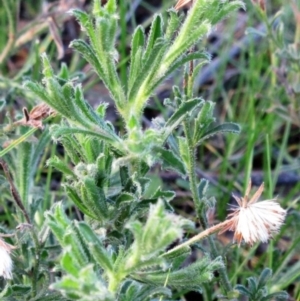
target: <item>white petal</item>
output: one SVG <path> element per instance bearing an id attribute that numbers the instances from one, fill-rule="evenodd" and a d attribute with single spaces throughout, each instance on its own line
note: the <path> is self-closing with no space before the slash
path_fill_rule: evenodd
<path id="1" fill-rule="evenodd" d="M 246 243 L 252 244 L 257 241 L 266 242 L 273 234 L 277 233 L 282 224 L 283 224 L 286 213 L 286 211 L 281 208 L 279 204 L 275 202 L 270 200 L 251 204 L 245 207 L 241 207 L 235 211 L 238 214 L 237 219 L 238 219 L 237 224 L 235 231 L 235 238 L 242 237 Z"/>
<path id="2" fill-rule="evenodd" d="M 7 279 L 12 279 L 12 268 L 13 264 L 10 256 L 8 252 L 2 247 L 0 247 L 0 276 L 2 276 Z"/>

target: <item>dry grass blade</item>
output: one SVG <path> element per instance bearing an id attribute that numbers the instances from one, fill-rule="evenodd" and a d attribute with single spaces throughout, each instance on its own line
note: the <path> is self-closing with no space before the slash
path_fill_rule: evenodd
<path id="1" fill-rule="evenodd" d="M 53 16 L 49 16 L 47 19 L 47 21 L 49 25 L 50 32 L 56 45 L 58 53 L 58 55 L 57 59 L 59 60 L 63 58 L 64 56 L 64 48 L 62 40 L 59 33 L 59 29 L 57 24 Z"/>

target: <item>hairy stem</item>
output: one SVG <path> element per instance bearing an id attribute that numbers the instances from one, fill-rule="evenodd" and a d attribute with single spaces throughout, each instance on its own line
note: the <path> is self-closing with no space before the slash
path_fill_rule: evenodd
<path id="1" fill-rule="evenodd" d="M 190 239 L 175 247 L 169 250 L 165 253 L 160 256 L 163 256 L 172 253 L 185 247 L 188 246 L 192 245 L 192 244 L 197 242 L 223 229 L 227 224 L 231 222 L 231 220 L 227 220 L 223 222 L 209 228 L 201 232 Z"/>
<path id="2" fill-rule="evenodd" d="M 203 228 L 209 232 L 208 225 L 205 214 L 204 210 L 204 202 L 200 199 L 198 190 L 197 185 L 196 162 L 196 152 L 192 134 L 188 119 L 184 120 L 184 130 L 187 141 L 189 152 L 188 169 L 189 181 L 193 199 L 196 207 L 197 213 L 200 223 Z M 225 292 L 228 293 L 233 290 L 225 267 L 225 265 L 219 269 L 221 284 Z M 186 84 L 185 90 L 188 98 L 193 98 L 193 84 L 191 79 L 192 77 L 192 70 L 190 70 Z M 218 257 L 219 255 L 215 242 L 213 238 L 207 234 L 210 246 L 213 257 L 214 258 Z M 193 69 L 193 64 L 190 64 L 190 68 Z M 195 240 L 198 241 L 197 237 Z"/>

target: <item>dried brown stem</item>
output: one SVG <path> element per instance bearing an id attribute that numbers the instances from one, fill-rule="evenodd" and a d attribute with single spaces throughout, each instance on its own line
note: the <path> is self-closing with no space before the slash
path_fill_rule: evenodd
<path id="1" fill-rule="evenodd" d="M 8 167 L 6 163 L 3 159 L 0 159 L 0 164 L 2 167 L 5 175 L 10 185 L 10 190 L 16 205 L 22 212 L 28 224 L 31 224 L 31 222 L 28 214 L 22 202 L 19 194 L 15 186 L 10 174 Z"/>
<path id="2" fill-rule="evenodd" d="M 227 225 L 233 222 L 229 219 L 230 220 L 225 220 L 225 221 L 209 228 L 201 232 L 190 239 L 175 247 L 163 254 L 163 256 L 174 252 L 184 247 L 189 246 L 194 243 L 201 240 L 210 235 L 223 229 L 225 228 L 223 227 L 229 226 Z"/>

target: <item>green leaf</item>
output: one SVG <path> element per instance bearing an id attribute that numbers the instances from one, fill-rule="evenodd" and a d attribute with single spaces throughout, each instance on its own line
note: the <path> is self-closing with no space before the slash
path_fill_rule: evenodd
<path id="1" fill-rule="evenodd" d="M 171 169 L 175 170 L 181 174 L 182 175 L 186 175 L 186 172 L 185 167 L 183 163 L 179 157 L 173 152 L 162 147 L 159 147 L 157 146 L 153 148 L 153 152 L 155 152 L 155 156 L 161 160 L 162 160 L 163 164 L 163 168 L 167 169 Z"/>
<path id="2" fill-rule="evenodd" d="M 84 58 L 88 61 L 95 70 L 98 75 L 103 81 L 107 88 L 109 89 L 109 87 L 108 83 L 106 79 L 105 70 L 102 64 L 98 59 L 95 52 L 91 46 L 84 41 L 82 40 L 73 40 L 70 44 L 70 48 L 72 48 L 76 50 L 80 53 L 81 53 Z"/>
<path id="3" fill-rule="evenodd" d="M 126 281 L 122 287 L 122 291 L 120 295 L 120 297 L 118 301 L 148 301 L 153 300 L 151 301 L 157 300 L 159 299 L 153 299 L 154 296 L 160 297 L 163 296 L 171 297 L 172 293 L 171 290 L 165 287 L 161 286 L 155 286 L 151 285 L 141 284 L 137 281 L 129 280 L 130 281 Z M 164 301 L 167 299 L 163 299 Z"/>
<path id="4" fill-rule="evenodd" d="M 258 287 L 260 288 L 266 285 L 269 280 L 271 279 L 272 275 L 272 270 L 268 268 L 265 268 L 261 273 L 258 280 Z"/>
<path id="5" fill-rule="evenodd" d="M 184 164 L 185 168 L 185 170 L 188 170 L 190 158 L 189 153 L 189 147 L 187 141 L 185 137 L 178 137 L 178 138 L 179 147 L 180 157 Z"/>
<path id="6" fill-rule="evenodd" d="M 49 106 L 53 108 L 58 112 L 63 115 L 65 114 L 64 108 L 59 108 L 56 103 L 54 103 L 52 99 L 49 96 L 46 90 L 42 85 L 35 83 L 31 81 L 25 81 L 24 86 L 26 88 L 34 94 L 40 99 L 47 103 Z"/>
<path id="7" fill-rule="evenodd" d="M 81 234 L 82 237 L 88 245 L 90 251 L 95 260 L 100 266 L 102 268 L 106 271 L 112 272 L 113 268 L 113 264 L 108 252 L 105 249 L 102 243 L 99 239 L 97 235 L 95 233 L 86 223 L 82 222 L 80 222 L 74 223 Z"/>
<path id="8" fill-rule="evenodd" d="M 192 99 L 182 103 L 179 107 L 169 119 L 166 123 L 165 128 L 166 128 L 165 133 L 166 138 L 182 121 L 186 116 L 186 115 L 191 113 L 196 107 L 202 105 L 203 101 L 201 98 L 195 98 L 193 99 Z"/>
<path id="9" fill-rule="evenodd" d="M 64 136 L 60 137 L 60 141 L 62 144 L 66 153 L 71 160 L 74 165 L 76 165 L 85 157 L 83 156 L 81 147 L 76 139 L 73 135 L 67 135 L 69 136 Z"/>
<path id="10" fill-rule="evenodd" d="M 141 99 L 136 99 L 138 93 L 146 94 L 147 85 L 146 82 L 149 81 L 155 80 L 153 74 L 157 72 L 158 68 L 162 61 L 165 51 L 168 46 L 166 42 L 161 39 L 159 39 L 151 49 L 151 51 L 147 57 L 143 59 L 142 63 L 137 72 L 135 72 L 136 76 L 133 82 L 131 89 L 128 90 L 128 98 L 130 102 L 135 102 L 133 101 L 139 102 L 139 108 L 135 110 L 138 112 L 144 105 L 148 98 L 143 95 L 145 97 Z"/>
<path id="11" fill-rule="evenodd" d="M 93 129 L 95 130 L 89 129 L 89 130 L 82 128 L 75 127 L 61 126 L 52 126 L 52 135 L 54 139 L 56 139 L 61 136 L 67 135 L 82 134 L 87 136 L 96 137 L 101 139 L 109 143 L 116 142 L 117 136 L 116 137 L 111 135 L 111 133 L 109 133 L 101 129 Z"/>
<path id="12" fill-rule="evenodd" d="M 49 290 L 47 290 L 43 296 L 35 298 L 35 300 L 33 301 L 69 301 L 69 299 L 68 299 L 63 296 L 58 292 L 54 292 Z"/>
<path id="13" fill-rule="evenodd" d="M 186 115 L 187 114 L 192 112 L 192 110 L 199 106 L 203 103 L 203 99 L 199 98 L 195 98 L 190 100 L 189 100 L 181 104 L 180 106 L 168 120 L 166 123 L 166 127 L 171 127 L 173 128 L 177 126 L 183 119 Z"/>
<path id="14" fill-rule="evenodd" d="M 108 216 L 108 210 L 105 196 L 104 192 L 102 188 L 98 187 L 93 179 L 89 177 L 85 177 L 83 181 L 83 185 L 81 186 L 82 196 L 86 203 L 85 203 L 89 210 L 90 211 L 95 213 L 95 214 L 98 218 L 98 220 L 105 220 Z"/>
<path id="15" fill-rule="evenodd" d="M 160 78 L 166 73 L 164 72 L 160 73 L 160 68 L 163 63 L 165 54 L 169 45 L 167 41 L 165 39 L 161 38 L 162 39 L 158 39 L 149 57 L 148 64 L 149 68 L 147 73 L 147 77 L 143 83 L 142 87 L 141 88 L 140 93 L 144 94 L 144 97 L 150 97 L 151 93 L 152 95 L 154 90 L 153 88 L 155 84 L 161 82 Z M 145 67 L 147 62 L 146 60 Z M 151 55 L 154 54 L 153 56 Z"/>
<path id="16" fill-rule="evenodd" d="M 70 251 L 72 256 L 72 260 L 73 260 L 82 268 L 86 267 L 87 265 L 90 261 L 89 255 L 87 251 L 87 247 L 83 242 L 81 238 L 76 232 L 72 224 L 70 228 L 69 226 L 66 232 L 65 231 L 64 240 L 64 246 L 70 247 Z"/>
<path id="17" fill-rule="evenodd" d="M 128 228 L 133 232 L 135 239 L 134 243 L 131 247 L 132 251 L 132 258 L 144 258 L 144 261 L 149 260 L 153 260 L 158 259 L 157 255 L 160 251 L 164 250 L 175 240 L 181 237 L 182 233 L 182 230 L 179 223 L 174 223 L 175 216 L 167 213 L 161 200 L 155 205 L 150 206 L 149 215 L 146 223 L 144 227 L 137 221 L 129 223 Z M 131 262 L 129 256 L 127 267 L 129 269 L 134 269 L 136 266 L 130 266 Z M 138 263 L 142 265 L 142 262 Z"/>
<path id="18" fill-rule="evenodd" d="M 136 178 L 135 175 L 131 178 L 133 178 L 133 183 L 136 189 L 136 193 L 137 193 L 139 197 L 142 197 L 149 184 L 151 180 L 148 178 L 144 177 L 140 177 Z"/>
<path id="19" fill-rule="evenodd" d="M 90 15 L 83 11 L 78 9 L 74 9 L 70 11 L 72 12 L 71 13 L 81 25 L 82 29 L 84 29 L 90 37 L 91 38 L 95 37 L 94 36 L 94 30 L 92 22 Z"/>
<path id="20" fill-rule="evenodd" d="M 184 257 L 186 258 L 191 252 L 191 248 L 188 246 L 186 246 L 179 249 L 172 251 L 166 252 L 162 257 L 171 262 L 172 262 L 179 257 L 183 256 Z"/>
<path id="21" fill-rule="evenodd" d="M 119 194 L 116 200 L 116 204 L 119 206 L 124 204 L 125 203 L 133 203 L 131 202 L 136 201 L 136 198 L 134 194 L 128 192 L 124 192 Z"/>
<path id="22" fill-rule="evenodd" d="M 97 108 L 96 110 L 97 114 L 101 117 L 100 118 L 104 119 L 106 115 L 107 108 L 109 105 L 108 103 L 104 102 L 105 103 L 100 103 Z"/>
<path id="23" fill-rule="evenodd" d="M 201 109 L 197 116 L 195 120 L 194 131 L 193 139 L 195 144 L 199 141 L 203 133 L 206 129 L 215 119 L 213 116 L 213 112 L 215 105 L 216 104 L 210 101 L 205 101 L 202 105 Z"/>
<path id="24" fill-rule="evenodd" d="M 59 242 L 63 246 L 65 246 L 64 241 L 64 236 L 66 232 L 66 230 L 70 225 L 70 221 L 64 212 L 63 207 L 61 202 L 57 203 L 53 207 L 52 212 L 50 211 L 45 212 L 45 216 L 47 223 Z"/>
<path id="25" fill-rule="evenodd" d="M 64 251 L 64 253 L 60 261 L 60 263 L 62 267 L 67 273 L 73 275 L 71 276 L 77 277 L 79 276 L 80 266 L 79 264 L 78 266 L 76 259 L 75 261 L 70 247 L 65 247 L 63 253 Z"/>
<path id="26" fill-rule="evenodd" d="M 150 90 L 154 90 L 162 81 L 168 77 L 176 70 L 187 63 L 193 60 L 204 60 L 203 63 L 207 63 L 210 59 L 210 55 L 206 52 L 200 51 L 199 52 L 195 52 L 187 54 L 185 54 L 176 59 L 169 67 L 165 72 L 160 74 L 160 76 L 155 78 L 155 80 L 151 85 L 148 89 Z M 196 67 L 194 71 L 198 71 L 196 69 Z"/>
<path id="27" fill-rule="evenodd" d="M 241 1 L 226 1 L 220 5 L 221 9 L 216 13 L 215 12 L 214 17 L 212 21 L 212 24 L 215 24 L 219 22 L 226 17 L 228 17 L 229 14 L 239 9 L 244 9 L 245 11 L 245 3 Z"/>
<path id="28" fill-rule="evenodd" d="M 198 41 L 206 34 L 210 31 L 211 27 L 211 25 L 208 20 L 204 20 L 199 26 L 193 28 L 194 32 L 184 33 L 182 29 L 173 44 L 169 49 L 166 55 L 165 63 L 167 66 L 171 66 L 174 62 L 176 60 L 180 57 Z"/>
<path id="29" fill-rule="evenodd" d="M 176 195 L 177 194 L 173 191 L 165 191 L 161 190 L 161 187 L 158 187 L 158 188 L 151 197 L 152 198 L 159 198 L 163 199 L 168 202 L 172 200 Z"/>
<path id="30" fill-rule="evenodd" d="M 209 181 L 205 179 L 201 179 L 198 186 L 198 190 L 199 198 L 201 199 L 205 197 L 207 193 L 207 191 L 209 187 Z"/>
<path id="31" fill-rule="evenodd" d="M 129 73 L 128 86 L 128 90 L 131 90 L 139 72 L 141 67 L 142 63 L 143 50 L 145 42 L 145 37 L 143 28 L 140 26 L 138 26 L 135 31 L 133 35 L 131 46 L 131 56 Z"/>
<path id="32" fill-rule="evenodd" d="M 105 129 L 108 130 L 104 121 L 94 110 L 88 102 L 84 99 L 83 92 L 81 85 L 77 85 L 74 90 L 74 98 L 73 98 L 76 105 L 77 110 L 81 112 L 83 118 L 90 120 L 91 123 L 95 123 Z"/>
<path id="33" fill-rule="evenodd" d="M 143 27 L 139 25 L 135 30 L 133 34 L 131 45 L 131 60 L 133 60 L 134 59 L 136 54 L 139 49 L 144 47 L 145 41 L 145 36 Z"/>
<path id="34" fill-rule="evenodd" d="M 90 264 L 80 270 L 78 277 L 74 277 L 70 275 L 65 276 L 58 282 L 50 287 L 62 292 L 66 296 L 72 300 L 85 301 L 95 300 L 104 301 L 114 301 L 117 299 L 108 290 L 105 283 L 100 279 L 94 269 L 93 265 Z"/>
<path id="35" fill-rule="evenodd" d="M 219 133 L 230 133 L 239 134 L 241 130 L 240 126 L 238 124 L 234 123 L 224 123 L 222 124 L 217 126 L 211 129 L 204 133 L 196 143 L 196 145 L 198 145 L 205 140 Z"/>
<path id="36" fill-rule="evenodd" d="M 0 293 L 0 297 L 20 296 L 24 296 L 24 297 L 31 292 L 31 286 L 27 285 L 24 285 L 14 284 L 7 287 Z"/>
<path id="37" fill-rule="evenodd" d="M 161 15 L 156 14 L 153 19 L 151 26 L 150 32 L 147 40 L 147 44 L 144 56 L 143 55 L 143 60 L 146 61 L 148 60 L 153 49 L 156 43 L 157 39 L 161 38 L 163 35 L 163 20 Z"/>
<path id="38" fill-rule="evenodd" d="M 54 156 L 47 160 L 47 164 L 48 166 L 52 166 L 54 167 L 61 172 L 66 175 L 67 175 L 71 176 L 75 178 L 75 175 L 71 169 L 64 161 L 60 160 L 57 156 Z"/>
<path id="39" fill-rule="evenodd" d="M 70 224 L 70 220 L 69 219 L 65 213 L 64 208 L 62 202 L 58 202 L 60 203 L 55 203 L 54 208 L 53 216 L 60 226 L 66 229 Z"/>
<path id="40" fill-rule="evenodd" d="M 93 211 L 90 211 L 81 199 L 74 188 L 69 185 L 65 185 L 65 188 L 67 196 L 71 199 L 81 212 L 94 219 L 98 219 L 97 218 Z"/>
<path id="41" fill-rule="evenodd" d="M 108 13 L 113 14 L 115 14 L 117 10 L 117 6 L 118 8 L 116 0 L 110 0 L 106 2 L 105 8 L 106 8 Z"/>
<path id="42" fill-rule="evenodd" d="M 169 10 L 169 15 L 167 27 L 165 35 L 165 37 L 167 40 L 171 40 L 176 33 L 180 25 L 181 21 L 182 18 L 179 16 L 175 10 Z"/>
<path id="43" fill-rule="evenodd" d="M 70 77 L 70 72 L 69 74 L 68 66 L 63 62 L 60 67 L 60 70 L 57 76 L 60 80 L 68 81 Z"/>
<path id="44" fill-rule="evenodd" d="M 57 223 L 54 217 L 48 212 L 46 212 L 45 215 L 46 221 L 47 219 L 47 224 L 50 228 L 52 232 L 55 236 L 56 238 L 59 242 L 61 246 L 66 246 L 64 242 L 64 237 L 66 229 Z"/>
<path id="45" fill-rule="evenodd" d="M 54 73 L 49 60 L 46 54 L 47 53 L 42 53 L 41 57 L 43 66 L 43 73 L 46 79 L 49 79 L 54 78 Z"/>
<path id="46" fill-rule="evenodd" d="M 282 301 L 289 300 L 289 295 L 288 293 L 284 291 L 282 291 L 278 292 L 272 293 L 260 299 L 260 301 L 264 301 L 273 300 Z"/>
<path id="47" fill-rule="evenodd" d="M 222 266 L 222 262 L 219 258 L 211 262 L 207 256 L 203 258 L 198 260 L 194 263 L 186 267 L 176 271 L 158 272 L 142 272 L 134 274 L 134 278 L 151 283 L 155 284 L 164 285 L 167 278 L 167 286 L 172 287 L 178 289 L 183 288 L 187 290 L 194 290 L 201 291 L 201 287 L 204 282 L 208 282 L 212 280 L 214 276 L 213 273 L 214 271 Z M 190 280 L 193 279 L 193 281 Z"/>
<path id="48" fill-rule="evenodd" d="M 239 291 L 239 293 L 246 296 L 251 297 L 251 292 L 243 285 L 237 285 L 236 284 L 235 289 Z"/>
<path id="49" fill-rule="evenodd" d="M 256 293 L 259 289 L 258 285 L 257 278 L 253 277 L 249 277 L 248 279 L 247 277 L 248 287 L 252 294 L 256 294 Z"/>

